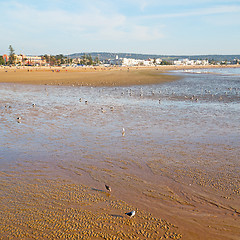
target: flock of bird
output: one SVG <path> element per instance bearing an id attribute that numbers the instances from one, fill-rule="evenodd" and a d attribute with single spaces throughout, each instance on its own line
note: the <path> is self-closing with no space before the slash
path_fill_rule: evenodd
<path id="1" fill-rule="evenodd" d="M 133 210 L 129 212 L 124 213 L 131 218 L 131 217 L 135 216 L 135 213 L 137 213 Z M 111 192 L 112 190 L 110 186 L 105 184 L 105 187 L 108 192 Z M 196 96 L 192 95 L 189 99 L 193 100 L 198 101 L 198 98 Z M 128 89 L 128 93 L 131 97 L 134 94 L 132 90 L 130 88 L 130 92 Z M 18 117 L 17 118 L 17 122 L 20 123 L 22 118 L 20 116 Z M 125 128 L 122 128 L 122 136 L 125 136 Z M 101 112 L 104 113 L 106 112 L 102 106 L 101 108 Z M 141 97 L 143 97 L 143 92 L 141 89 L 140 96 Z M 212 92 L 205 90 L 206 95 L 207 94 L 209 94 Z M 110 108 L 111 112 L 112 110 L 113 112 L 114 108 L 112 105 Z M 83 102 L 83 99 L 81 98 L 79 98 L 79 102 Z M 85 101 L 85 105 L 88 105 L 88 101 L 86 99 Z M 36 107 L 36 104 L 34 103 L 33 102 L 32 107 Z M 161 99 L 158 99 L 158 103 L 161 104 Z M 152 95 L 156 94 L 154 93 L 156 92 L 152 91 Z M 230 92 L 233 89 L 229 89 Z M 185 98 L 188 98 L 186 95 Z M 124 94 L 123 92 L 122 95 Z M 213 94 L 212 95 L 213 97 Z M 10 109 L 10 106 L 9 107 Z"/>
<path id="2" fill-rule="evenodd" d="M 239 96 L 239 88 L 229 87 L 228 86 L 226 93 L 225 91 L 225 95 L 228 95 L 228 91 L 230 92 L 235 91 L 237 96 L 238 94 Z M 127 91 L 126 92 L 122 92 L 121 95 L 125 95 L 125 93 L 129 95 L 130 96 L 137 96 L 136 92 L 131 89 L 127 89 Z M 187 99 L 197 102 L 199 101 L 199 98 L 195 95 L 191 95 L 190 97 L 186 95 L 185 94 L 184 98 Z M 219 94 L 214 94 L 209 90 L 206 89 L 201 91 L 207 95 L 208 97 L 209 93 L 211 97 L 217 96 Z M 142 89 L 141 87 L 139 96 L 142 98 L 146 93 L 144 95 L 143 88 Z M 150 95 L 154 96 L 156 94 L 154 90 L 150 90 Z M 102 113 L 106 113 L 106 110 L 102 107 L 101 106 L 101 111 Z M 125 136 L 125 130 L 126 129 L 122 128 L 122 136 Z M 17 122 L 20 123 L 21 123 L 21 117 L 17 117 Z M 221 96 L 222 95 L 218 96 L 218 99 L 221 100 L 223 99 L 223 95 Z M 161 104 L 163 100 L 159 99 L 158 99 L 158 103 Z M 177 93 L 173 92 L 169 95 L 173 96 Z M 83 98 L 79 98 L 79 102 L 83 102 Z M 88 101 L 86 99 L 85 101 L 85 105 L 88 105 Z M 113 111 L 114 109 L 113 105 L 112 107 L 111 105 L 110 110 Z M 33 102 L 32 107 L 34 107 L 37 105 L 34 103 Z M 160 94 L 163 92 L 160 90 L 157 92 Z M 148 92 L 146 96 L 149 96 L 149 92 Z M 45 90 L 46 91 L 47 91 L 46 87 Z M 11 108 L 11 106 L 8 107 Z M 5 108 L 7 107 L 6 105 Z"/>
<path id="3" fill-rule="evenodd" d="M 125 213 L 125 214 L 131 218 L 132 217 L 135 215 L 135 211 L 133 209 L 133 211 Z M 108 192 L 111 192 L 112 191 L 110 186 L 105 184 L 105 187 Z M 23 119 L 19 116 L 18 118 L 17 116 L 17 122 L 20 123 L 21 123 L 21 119 Z M 125 128 L 122 128 L 122 136 L 125 136 Z M 33 103 L 32 106 L 33 107 L 34 107 L 37 105 Z M 112 112 L 114 108 L 112 106 L 111 108 L 110 108 Z M 81 103 L 82 99 L 82 98 L 80 98 L 79 100 Z M 85 101 L 85 105 L 86 104 L 89 102 Z M 103 108 L 100 109 L 103 111 Z"/>

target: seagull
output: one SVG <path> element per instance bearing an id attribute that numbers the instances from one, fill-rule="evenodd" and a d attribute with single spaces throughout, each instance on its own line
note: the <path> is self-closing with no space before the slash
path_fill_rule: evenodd
<path id="1" fill-rule="evenodd" d="M 125 136 L 125 130 L 126 129 L 122 128 L 122 136 Z"/>
<path id="2" fill-rule="evenodd" d="M 35 107 L 37 105 L 33 103 L 32 106 Z"/>
<path id="3" fill-rule="evenodd" d="M 129 216 L 130 216 L 130 218 L 134 216 L 135 215 L 135 211 L 133 209 L 133 211 L 126 213 L 125 214 Z"/>
<path id="4" fill-rule="evenodd" d="M 21 123 L 21 117 L 17 117 L 17 122 L 20 123 Z"/>
<path id="5" fill-rule="evenodd" d="M 105 184 L 105 186 L 107 190 L 107 191 L 111 192 L 111 187 Z"/>

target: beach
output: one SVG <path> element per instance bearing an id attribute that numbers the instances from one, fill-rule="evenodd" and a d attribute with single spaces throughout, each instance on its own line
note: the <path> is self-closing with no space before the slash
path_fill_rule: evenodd
<path id="1" fill-rule="evenodd" d="M 165 76 L 160 74 L 160 71 L 153 69 L 119 68 L 90 67 L 86 68 L 82 67 L 74 68 L 71 67 L 67 68 L 55 67 L 48 68 L 42 67 L 44 68 L 19 68 L 21 69 L 14 68 L 2 69 L 0 72 L 0 76 L 1 82 L 10 82 L 30 84 L 62 85 L 90 86 L 114 86 L 123 85 L 146 84 L 157 83 L 174 80 L 173 76 Z"/>
<path id="2" fill-rule="evenodd" d="M 170 65 L 168 66 L 146 67 L 71 67 L 2 67 L 0 69 L 0 82 L 6 82 L 27 84 L 54 85 L 64 85 L 87 86 L 126 86 L 135 85 L 156 84 L 175 80 L 178 78 L 171 75 L 163 74 L 169 71 L 186 69 L 204 69 L 219 68 L 219 66 L 214 66 L 210 65 L 206 66 L 176 66 Z M 227 65 L 222 68 L 230 68 L 228 67 L 238 68 L 240 65 L 233 65 L 231 66 Z"/>
<path id="3" fill-rule="evenodd" d="M 170 239 L 238 239 L 240 232 L 240 187 L 239 176 L 240 172 L 239 157 L 239 76 L 232 76 L 183 72 L 174 74 L 167 71 L 176 70 L 197 69 L 197 67 L 168 66 L 149 68 L 29 68 L 0 68 L 1 124 L 1 161 L 0 177 L 1 181 L 0 196 L 2 203 L 0 207 L 0 239 Z M 125 213 L 135 210 L 137 214 L 130 218 Z M 111 193 L 105 188 L 105 184 L 111 185 Z"/>

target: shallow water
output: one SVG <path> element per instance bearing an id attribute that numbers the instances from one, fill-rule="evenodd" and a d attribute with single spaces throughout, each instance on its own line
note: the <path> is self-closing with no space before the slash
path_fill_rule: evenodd
<path id="1" fill-rule="evenodd" d="M 96 151 L 112 155 L 116 150 L 120 154 L 126 155 L 120 149 L 127 146 L 140 154 L 146 151 L 150 143 L 158 145 L 183 141 L 194 143 L 202 142 L 209 143 L 227 143 L 236 147 L 239 143 L 240 103 L 240 78 L 235 76 L 215 75 L 206 74 L 192 75 L 182 73 L 186 77 L 178 81 L 160 85 L 107 88 L 74 87 L 64 86 L 41 86 L 6 84 L 1 84 L 0 92 L 1 100 L 1 150 L 2 160 L 10 161 L 17 153 L 25 158 L 32 157 L 30 153 L 37 155 L 63 156 L 80 150 L 86 154 Z M 123 126 L 127 132 L 124 139 L 121 133 Z M 21 117 L 21 123 L 17 122 L 17 117 Z M 36 104 L 35 108 L 31 104 Z M 114 107 L 113 111 L 109 107 Z"/>
<path id="2" fill-rule="evenodd" d="M 33 168 L 38 168 L 39 163 L 50 163 L 54 165 L 54 169 L 50 174 L 59 174 L 62 170 L 66 176 L 82 181 L 93 186 L 100 186 L 102 182 L 110 182 L 119 189 L 116 196 L 122 199 L 145 206 L 147 210 L 154 212 L 154 206 L 159 210 L 163 203 L 159 201 L 160 191 L 159 186 L 164 178 L 173 193 L 177 194 L 179 188 L 195 183 L 200 189 L 203 183 L 215 191 L 228 191 L 228 194 L 237 194 L 232 206 L 233 210 L 239 202 L 239 193 L 236 192 L 239 187 L 239 180 L 240 167 L 239 163 L 240 117 L 240 78 L 233 69 L 235 75 L 199 73 L 180 72 L 170 73 L 180 75 L 184 78 L 177 81 L 158 85 L 154 85 L 123 87 L 106 87 L 42 86 L 10 84 L 0 84 L 0 154 L 1 172 L 16 163 L 31 163 Z M 149 189 L 156 195 L 150 197 L 152 206 L 148 205 Z M 174 201 L 174 197 L 167 190 L 168 201 Z M 171 181 L 181 184 L 177 188 Z M 125 136 L 122 135 L 122 128 L 125 128 Z M 133 194 L 129 200 L 129 191 Z M 141 202 L 137 201 L 141 193 Z"/>

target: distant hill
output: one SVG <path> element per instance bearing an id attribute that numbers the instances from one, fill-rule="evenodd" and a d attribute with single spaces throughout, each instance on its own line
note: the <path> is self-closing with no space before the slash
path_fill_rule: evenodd
<path id="1" fill-rule="evenodd" d="M 97 57 L 100 59 L 98 60 L 115 59 L 117 55 L 120 58 L 127 58 L 142 59 L 142 60 L 150 58 L 152 59 L 155 58 L 160 58 L 167 61 L 172 60 L 187 58 L 192 60 L 205 59 L 217 61 L 232 61 L 235 59 L 240 59 L 240 55 L 183 55 L 160 55 L 146 54 L 126 53 L 120 53 L 100 52 L 83 52 L 81 53 L 76 53 L 68 55 L 68 57 L 73 58 L 79 58 L 85 54 L 89 54 L 91 55 L 93 59 Z"/>

